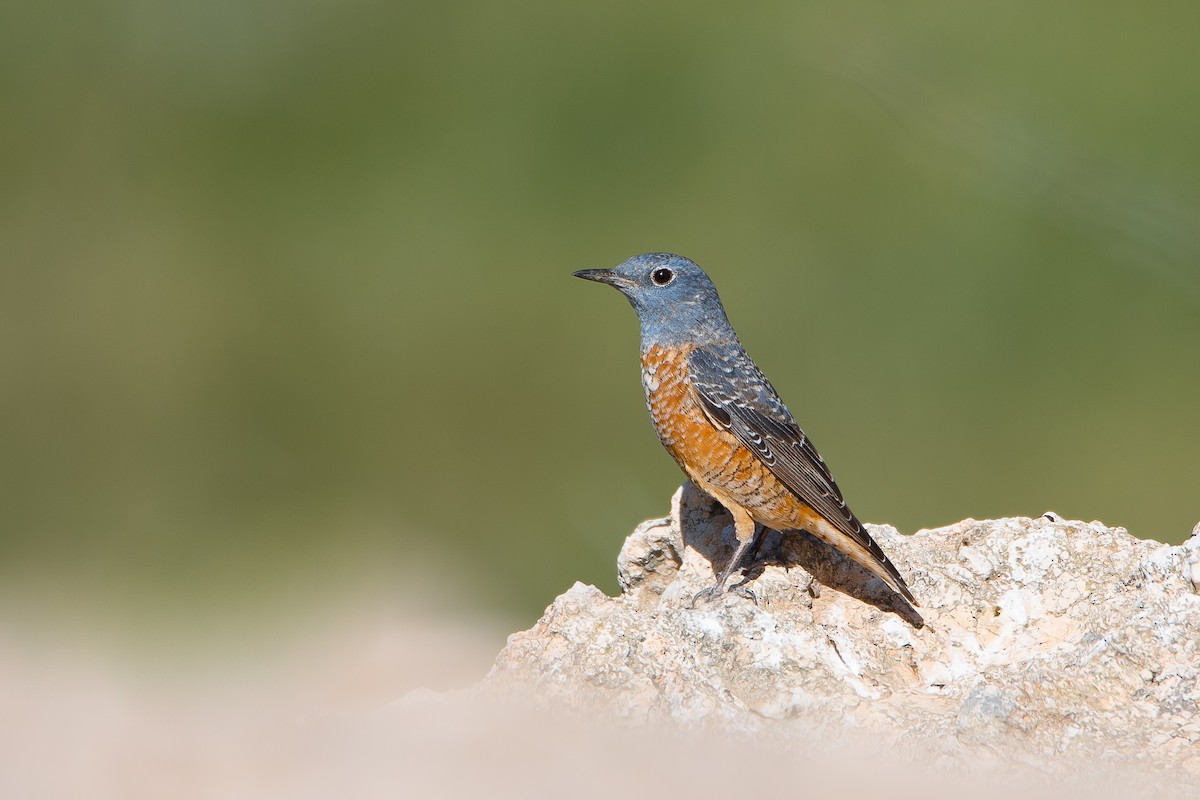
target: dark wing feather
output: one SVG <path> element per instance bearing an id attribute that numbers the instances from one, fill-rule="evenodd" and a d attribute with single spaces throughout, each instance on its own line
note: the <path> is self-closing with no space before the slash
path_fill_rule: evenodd
<path id="1" fill-rule="evenodd" d="M 739 353 L 724 356 L 697 348 L 689 355 L 689 365 L 691 381 L 710 419 L 717 425 L 733 433 L 741 444 L 753 452 L 787 487 L 844 533 L 854 536 L 862 529 L 849 510 L 825 463 L 785 407 L 772 387 L 747 357 Z"/>
<path id="2" fill-rule="evenodd" d="M 766 466 L 785 486 L 839 530 L 864 547 L 883 564 L 903 587 L 904 581 L 884 553 L 849 509 L 827 466 L 809 439 L 794 420 L 771 385 L 745 353 L 740 350 L 723 353 L 698 348 L 689 355 L 688 362 L 692 384 L 712 424 L 729 431 Z"/>

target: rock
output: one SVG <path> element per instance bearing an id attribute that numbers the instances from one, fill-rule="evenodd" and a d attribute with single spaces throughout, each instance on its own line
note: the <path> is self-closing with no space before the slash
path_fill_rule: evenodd
<path id="1" fill-rule="evenodd" d="M 532 692 L 543 701 L 638 724 L 663 721 L 741 732 L 855 730 L 881 741 L 951 756 L 975 751 L 1008 762 L 1041 763 L 1050 758 L 1137 762 L 1200 778 L 1200 534 L 1177 547 L 1135 538 L 1122 528 L 1062 519 L 1056 515 L 958 523 L 904 537 L 887 525 L 867 526 L 906 578 L 921 606 L 917 617 L 877 579 L 808 534 L 769 534 L 760 548 L 758 563 L 744 583 L 756 600 L 732 594 L 691 607 L 692 596 L 710 584 L 733 550 L 732 524 L 726 512 L 688 483 L 673 496 L 671 517 L 641 524 L 625 543 L 617 565 L 622 595 L 610 598 L 594 587 L 577 584 L 553 602 L 533 629 L 511 636 L 483 686 Z"/>

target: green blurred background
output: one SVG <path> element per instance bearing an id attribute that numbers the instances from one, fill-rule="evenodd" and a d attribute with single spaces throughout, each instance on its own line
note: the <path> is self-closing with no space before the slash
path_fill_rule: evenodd
<path id="1" fill-rule="evenodd" d="M 614 589 L 614 555 L 638 520 L 663 514 L 681 475 L 653 438 L 642 404 L 633 313 L 616 293 L 569 277 L 650 249 L 683 252 L 710 270 L 744 341 L 826 456 L 859 517 L 912 531 L 972 517 L 1057 513 L 1126 526 L 1138 535 L 1179 543 L 1200 517 L 1197 479 L 1200 385 L 1200 89 L 1195 41 L 1200 5 L 1099 3 L 649 3 L 108 0 L 102 3 L 5 4 L 0 14 L 0 589 L 11 613 L 87 614 L 139 630 L 299 617 L 366 582 L 401 582 L 526 624 L 575 579 Z"/>

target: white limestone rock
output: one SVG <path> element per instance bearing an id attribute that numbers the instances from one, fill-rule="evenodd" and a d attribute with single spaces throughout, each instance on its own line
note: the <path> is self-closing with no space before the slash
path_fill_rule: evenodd
<path id="1" fill-rule="evenodd" d="M 1180 547 L 1135 538 L 1123 529 L 1045 516 L 959 523 L 905 537 L 886 524 L 868 526 L 922 603 L 917 618 L 881 582 L 808 534 L 769 534 L 746 584 L 757 602 L 732 593 L 692 608 L 692 596 L 712 583 L 734 548 L 729 515 L 688 483 L 673 496 L 671 517 L 641 524 L 625 543 L 617 566 L 622 595 L 610 597 L 579 583 L 554 601 L 532 630 L 512 635 L 485 682 L 486 687 L 524 690 L 545 701 L 640 724 L 663 721 L 745 732 L 860 730 L 878 740 L 945 754 L 983 753 L 1008 762 L 1044 763 L 1050 758 L 1136 762 L 1200 778 L 1200 528 Z"/>

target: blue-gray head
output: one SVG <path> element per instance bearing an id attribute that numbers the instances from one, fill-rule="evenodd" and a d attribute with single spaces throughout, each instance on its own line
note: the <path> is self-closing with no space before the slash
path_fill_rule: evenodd
<path id="1" fill-rule="evenodd" d="M 608 284 L 623 292 L 639 317 L 643 346 L 650 344 L 679 344 L 687 342 L 716 342 L 736 340 L 714 285 L 705 272 L 694 262 L 682 256 L 668 253 L 647 253 L 630 258 L 614 268 L 583 270 L 572 273 L 577 277 Z"/>

